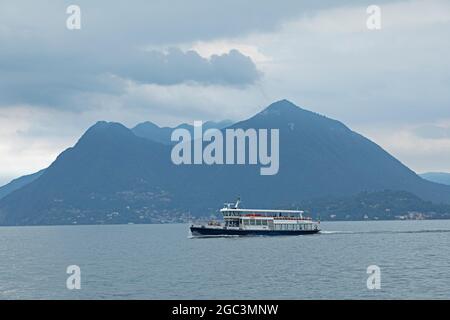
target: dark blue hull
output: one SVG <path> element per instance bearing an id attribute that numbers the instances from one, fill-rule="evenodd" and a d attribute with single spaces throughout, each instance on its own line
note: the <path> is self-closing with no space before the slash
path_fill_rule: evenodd
<path id="1" fill-rule="evenodd" d="M 190 230 L 192 235 L 195 236 L 276 236 L 299 235 L 304 235 L 315 234 L 319 232 L 319 229 L 313 230 L 294 230 L 290 231 L 286 230 L 242 230 L 219 228 L 213 228 L 192 226 L 191 225 Z"/>

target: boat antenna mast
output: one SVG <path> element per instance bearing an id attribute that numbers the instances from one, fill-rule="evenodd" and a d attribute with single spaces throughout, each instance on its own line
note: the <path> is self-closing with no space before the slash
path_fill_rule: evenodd
<path id="1" fill-rule="evenodd" d="M 239 205 L 241 201 L 240 197 L 238 197 L 236 202 L 234 206 L 235 209 L 238 209 L 239 207 Z"/>
<path id="2" fill-rule="evenodd" d="M 301 211 L 300 210 L 299 206 L 297 206 L 296 209 L 299 213 L 300 220 L 301 219 L 303 219 L 303 212 Z"/>

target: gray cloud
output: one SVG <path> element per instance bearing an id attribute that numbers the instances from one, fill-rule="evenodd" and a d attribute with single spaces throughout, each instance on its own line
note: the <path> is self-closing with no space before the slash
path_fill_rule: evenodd
<path id="1" fill-rule="evenodd" d="M 187 2 L 180 0 L 150 1 L 136 0 L 132 3 L 120 2 L 79 0 L 75 3 L 81 7 L 82 29 L 78 31 L 66 30 L 66 7 L 74 3 L 68 0 L 60 1 L 42 0 L 38 2 L 18 0 L 0 2 L 0 105 L 21 103 L 57 106 L 69 108 L 82 108 L 83 96 L 93 93 L 104 94 L 122 94 L 125 83 L 113 75 L 117 75 L 144 83 L 167 85 L 192 81 L 203 84 L 242 86 L 254 83 L 260 75 L 252 61 L 236 51 L 206 60 L 193 51 L 183 52 L 172 50 L 167 55 L 155 50 L 146 53 L 143 48 L 156 47 L 161 48 L 176 47 L 182 44 L 277 30 L 285 21 L 312 14 L 322 9 L 336 6 L 335 0 L 315 2 L 298 0 L 290 1 L 261 0 L 257 4 L 235 0 L 224 1 L 196 0 Z M 346 5 L 362 2 L 357 0 L 346 0 Z"/>
<path id="2" fill-rule="evenodd" d="M 23 103 L 36 105 L 55 106 L 64 106 L 68 108 L 84 108 L 83 97 L 90 94 L 107 94 L 118 95 L 123 94 L 127 85 L 126 81 L 131 80 L 144 84 L 173 85 L 185 83 L 195 83 L 205 85 L 216 85 L 242 87 L 255 83 L 262 74 L 251 59 L 236 50 L 232 50 L 228 53 L 220 55 L 214 55 L 209 59 L 203 58 L 196 52 L 192 50 L 185 52 L 177 48 L 171 48 L 167 52 L 157 51 L 132 50 L 119 52 L 105 59 L 100 55 L 92 55 L 82 59 L 76 59 L 71 55 L 56 56 L 52 59 L 40 56 L 33 56 L 21 63 L 17 62 L 15 68 L 8 62 L 17 58 L 3 56 L 0 64 L 0 89 L 2 93 L 0 100 L 3 104 L 18 104 Z"/>
<path id="3" fill-rule="evenodd" d="M 31 72 L 20 73 L 3 73 L 0 82 L 0 106 L 4 105 L 27 104 L 37 106 L 46 106 L 59 107 L 73 109 L 82 109 L 86 107 L 83 103 L 84 97 L 90 94 L 119 94 L 123 92 L 124 88 L 124 80 L 105 73 L 99 74 L 84 74 L 64 72 L 50 72 L 42 74 Z"/>
<path id="4" fill-rule="evenodd" d="M 230 85 L 234 85 L 241 86 L 251 84 L 258 80 L 261 74 L 257 69 L 254 63 L 249 57 L 245 56 L 237 50 L 232 50 L 228 53 L 220 55 L 214 55 L 209 59 L 201 57 L 196 51 L 190 50 L 186 52 L 176 48 L 171 48 L 166 53 L 158 51 L 142 52 L 128 58 L 130 60 L 134 62 L 130 65 L 125 65 L 118 71 L 119 75 L 144 83 L 164 85 L 171 85 L 189 82 L 194 82 L 207 85 L 211 84 Z M 112 65 L 111 70 L 116 69 Z"/>
<path id="5" fill-rule="evenodd" d="M 1 1 L 0 6 L 0 33 L 19 29 L 23 38 L 30 40 L 31 35 L 50 43 L 59 43 L 60 37 L 69 35 L 65 29 L 66 7 L 73 4 L 80 5 L 82 12 L 82 27 L 85 32 L 69 39 L 72 48 L 89 41 L 97 47 L 107 44 L 117 48 L 117 42 L 138 45 L 144 43 L 160 44 L 164 45 L 185 42 L 239 36 L 247 33 L 272 31 L 280 26 L 284 21 L 313 13 L 326 8 L 353 4 L 370 5 L 372 0 L 343 0 L 338 3 L 334 0 L 315 1 L 305 0 L 259 0 L 256 6 L 253 1 L 230 0 L 226 1 L 194 0 L 189 1 L 181 0 L 135 0 L 131 3 L 120 1 L 113 2 L 105 0 L 77 0 L 76 2 L 69 0 L 54 1 L 50 0 L 41 0 L 37 2 L 26 0 L 17 0 L 13 1 Z M 378 0 L 378 5 L 393 0 Z"/>
<path id="6" fill-rule="evenodd" d="M 19 0 L 14 2 L 0 2 L 0 105 L 28 104 L 38 106 L 51 106 L 70 109 L 81 109 L 91 107 L 84 103 L 90 94 L 123 94 L 129 80 L 150 84 L 169 85 L 189 82 L 240 87 L 254 83 L 261 75 L 252 60 L 236 50 L 207 60 L 194 51 L 183 52 L 175 48 L 182 42 L 236 34 L 240 32 L 273 28 L 287 15 L 292 14 L 291 10 L 275 10 L 271 18 L 260 21 L 256 18 L 268 14 L 264 11 L 255 11 L 252 19 L 233 19 L 234 23 L 226 23 L 232 13 L 231 7 L 251 10 L 249 4 L 230 3 L 230 7 L 214 4 L 209 1 L 194 1 L 188 4 L 182 1 L 135 1 L 132 5 L 123 3 L 112 4 L 106 1 L 77 1 L 82 13 L 82 29 L 78 31 L 66 30 L 66 7 L 73 2 L 65 1 L 57 2 L 44 0 L 37 3 Z M 161 50 L 145 50 L 155 46 L 164 48 L 175 47 L 164 54 Z M 238 9 L 236 15 L 244 14 Z"/>

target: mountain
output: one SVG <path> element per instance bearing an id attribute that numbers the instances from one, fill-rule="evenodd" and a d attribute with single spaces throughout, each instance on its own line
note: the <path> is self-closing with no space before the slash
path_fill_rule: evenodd
<path id="1" fill-rule="evenodd" d="M 129 204 L 139 206 L 144 212 L 132 211 L 138 222 L 143 219 L 147 207 L 157 206 L 157 210 L 153 211 L 161 221 L 167 197 L 164 187 L 167 182 L 175 183 L 163 174 L 168 170 L 160 168 L 168 162 L 163 154 L 167 153 L 167 147 L 149 140 L 135 136 L 129 129 L 118 123 L 98 122 L 85 133 L 74 147 L 64 151 L 39 178 L 2 199 L 0 206 L 0 224 L 71 224 L 76 222 L 85 223 L 108 223 L 111 219 L 118 223 L 129 222 L 129 219 L 118 213 L 130 211 Z M 152 216 L 146 216 L 145 222 L 152 222 Z"/>
<path id="2" fill-rule="evenodd" d="M 437 183 L 448 185 L 450 185 L 450 173 L 436 172 L 427 172 L 429 173 L 424 173 L 419 175 L 424 179 Z"/>
<path id="3" fill-rule="evenodd" d="M 0 199 L 1 199 L 10 193 L 30 183 L 38 178 L 42 175 L 45 170 L 46 169 L 44 169 L 32 174 L 23 176 L 13 180 L 9 183 L 1 187 L 0 188 Z"/>
<path id="4" fill-rule="evenodd" d="M 172 144 L 171 137 L 172 131 L 178 128 L 183 128 L 189 130 L 193 136 L 193 125 L 187 124 L 182 124 L 175 127 L 161 127 L 149 121 L 136 125 L 132 130 L 135 135 L 157 142 L 168 145 Z M 233 123 L 229 120 L 224 120 L 219 122 L 209 121 L 204 122 L 202 126 L 203 130 L 212 129 L 210 128 L 221 129 L 229 126 Z"/>
<path id="5" fill-rule="evenodd" d="M 251 205 L 272 205 L 276 202 L 287 203 L 295 199 L 310 199 L 323 196 L 356 194 L 363 191 L 397 190 L 408 191 L 426 200 L 437 202 L 450 202 L 450 188 L 423 180 L 412 171 L 373 142 L 352 131 L 340 122 L 300 108 L 285 99 L 273 104 L 250 119 L 235 124 L 230 128 L 280 128 L 280 169 L 278 174 L 273 176 L 260 176 L 258 171 L 245 166 L 219 166 L 211 168 L 209 175 L 210 181 L 225 181 L 220 183 L 216 183 L 209 187 L 211 193 L 228 198 L 240 193 Z M 266 197 L 261 195 L 271 195 Z"/>
<path id="6" fill-rule="evenodd" d="M 137 125 L 131 129 L 136 136 L 141 137 L 167 145 L 172 145 L 171 136 L 172 131 L 178 128 L 183 128 L 188 130 L 193 136 L 193 125 L 185 124 L 181 124 L 175 127 L 161 127 L 149 121 Z M 38 172 L 20 177 L 1 187 L 0 188 L 0 199 L 4 197 L 8 194 L 30 183 L 40 177 L 45 170 L 44 168 Z M 203 124 L 203 130 L 212 129 L 210 128 L 220 129 L 225 128 L 233 123 L 229 120 L 218 121 L 220 122 L 208 121 Z"/>
<path id="7" fill-rule="evenodd" d="M 133 132 L 120 124 L 100 122 L 89 128 L 76 144 L 62 153 L 39 178 L 0 200 L 0 225 L 11 225 L 117 223 L 141 223 L 186 221 L 191 216 L 207 216 L 216 213 L 218 207 L 240 195 L 248 207 L 274 207 L 306 202 L 312 199 L 332 197 L 347 197 L 364 192 L 379 192 L 384 190 L 405 191 L 425 200 L 437 203 L 450 202 L 450 187 L 427 181 L 421 178 L 373 142 L 352 131 L 340 122 L 300 108 L 285 99 L 271 105 L 251 118 L 234 124 L 228 128 L 279 129 L 280 142 L 279 171 L 276 175 L 260 176 L 260 165 L 174 165 L 171 160 L 172 146 L 149 139 L 136 136 Z"/>

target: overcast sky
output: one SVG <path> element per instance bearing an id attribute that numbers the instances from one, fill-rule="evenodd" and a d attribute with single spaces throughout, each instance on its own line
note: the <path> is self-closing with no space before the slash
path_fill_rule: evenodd
<path id="1" fill-rule="evenodd" d="M 73 145 L 85 130 L 98 120 L 118 121 L 130 127 L 140 122 L 149 120 L 161 125 L 170 125 L 197 120 L 240 120 L 252 115 L 274 101 L 285 98 L 304 108 L 335 118 L 379 144 L 416 172 L 450 170 L 450 0 L 376 1 L 280 1 L 209 1 L 102 1 L 34 1 L 2 0 L 0 4 L 0 185 L 20 175 L 31 173 L 48 166 L 62 150 Z M 66 9 L 72 3 L 81 7 L 81 30 L 67 30 L 66 25 Z M 366 9 L 371 3 L 381 7 L 381 30 L 368 30 Z"/>

